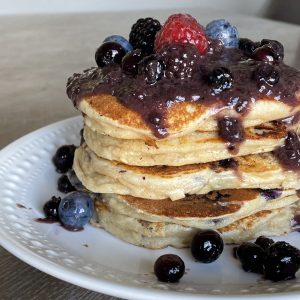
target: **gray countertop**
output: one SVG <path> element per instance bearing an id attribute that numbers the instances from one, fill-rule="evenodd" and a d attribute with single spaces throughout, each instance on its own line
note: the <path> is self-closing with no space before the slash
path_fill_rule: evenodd
<path id="1" fill-rule="evenodd" d="M 174 11 L 153 11 L 146 12 L 104 13 L 57 15 L 7 16 L 0 18 L 0 149 L 14 140 L 33 130 L 56 121 L 78 114 L 65 94 L 65 86 L 67 77 L 90 66 L 94 65 L 94 52 L 105 36 L 113 34 L 128 36 L 131 25 L 141 16 L 154 16 L 162 21 Z M 117 299 L 113 297 L 107 296 L 75 286 L 52 277 L 35 269 L 16 258 L 0 247 L 0 299 Z M 296 68 L 300 68 L 300 26 L 291 25 L 258 18 L 235 15 L 209 10 L 204 11 L 192 8 L 185 11 L 193 14 L 203 25 L 216 18 L 226 18 L 236 25 L 242 37 L 247 37 L 257 40 L 264 38 L 270 38 L 280 40 L 285 46 L 285 61 Z"/>

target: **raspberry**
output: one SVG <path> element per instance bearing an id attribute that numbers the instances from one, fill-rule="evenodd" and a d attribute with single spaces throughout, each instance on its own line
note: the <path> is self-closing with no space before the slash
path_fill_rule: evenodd
<path id="1" fill-rule="evenodd" d="M 156 33 L 161 29 L 161 25 L 159 21 L 155 19 L 151 18 L 147 18 L 143 19 L 140 19 L 132 26 L 131 31 L 129 37 L 129 41 L 135 50 L 136 49 L 141 49 L 143 53 L 144 54 L 148 55 L 153 53 L 154 43 Z"/>
<path id="2" fill-rule="evenodd" d="M 208 46 L 207 38 L 203 27 L 199 24 L 195 18 L 188 14 L 175 14 L 170 16 L 159 32 L 156 34 L 155 45 L 155 50 L 158 50 L 167 44 L 182 43 L 187 43 L 195 45 L 201 55 L 206 54 Z"/>

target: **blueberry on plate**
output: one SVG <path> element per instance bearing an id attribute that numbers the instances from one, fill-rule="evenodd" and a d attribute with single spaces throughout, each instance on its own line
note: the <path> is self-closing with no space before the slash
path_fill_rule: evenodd
<path id="1" fill-rule="evenodd" d="M 68 193 L 76 190 L 74 186 L 71 183 L 67 175 L 63 175 L 58 179 L 57 183 L 57 187 L 60 192 L 64 193 Z"/>
<path id="2" fill-rule="evenodd" d="M 271 245 L 275 243 L 274 240 L 271 239 L 264 236 L 261 236 L 256 239 L 255 244 L 259 246 L 266 251 Z"/>
<path id="3" fill-rule="evenodd" d="M 191 252 L 193 256 L 196 260 L 201 262 L 204 263 L 210 263 L 218 259 L 222 252 L 223 252 L 224 244 L 220 234 L 215 231 L 211 230 L 202 230 L 204 231 L 199 231 L 193 238 L 191 246 Z"/>
<path id="4" fill-rule="evenodd" d="M 55 165 L 57 173 L 65 173 L 70 169 L 71 169 L 73 164 L 74 154 L 76 147 L 73 145 L 66 145 L 59 147 L 56 152 L 52 159 L 53 163 Z"/>
<path id="5" fill-rule="evenodd" d="M 70 230 L 82 230 L 83 226 L 87 224 L 91 218 L 93 214 L 94 208 L 93 201 L 88 193 L 82 192 L 72 192 L 62 199 L 59 205 L 58 211 L 60 220 L 64 227 Z"/>
<path id="6" fill-rule="evenodd" d="M 300 251 L 296 248 L 289 244 L 285 242 L 276 242 L 268 248 L 267 254 L 268 254 L 267 258 L 264 265 L 264 274 L 265 278 L 275 282 L 283 280 L 294 279 L 295 277 L 295 273 L 299 270 L 300 266 Z"/>
<path id="7" fill-rule="evenodd" d="M 159 281 L 166 282 L 171 282 L 169 283 L 177 282 L 181 279 L 184 274 L 185 270 L 185 265 L 183 261 L 179 256 L 172 254 L 167 254 L 160 256 L 156 261 L 154 265 L 154 272 Z"/>
<path id="8" fill-rule="evenodd" d="M 43 210 L 48 220 L 59 221 L 58 208 L 62 198 L 53 196 L 53 197 L 44 204 Z"/>
<path id="9" fill-rule="evenodd" d="M 247 242 L 242 244 L 237 248 L 236 253 L 242 265 L 242 267 L 246 272 L 250 272 L 262 274 L 264 269 L 264 263 L 266 259 L 266 254 L 264 250 L 258 245 L 253 243 Z"/>
<path id="10" fill-rule="evenodd" d="M 129 52 L 133 50 L 133 48 L 132 46 L 127 39 L 122 36 L 118 35 L 113 35 L 106 37 L 103 42 L 104 43 L 109 42 L 113 42 L 117 43 L 124 48 L 126 52 Z"/>

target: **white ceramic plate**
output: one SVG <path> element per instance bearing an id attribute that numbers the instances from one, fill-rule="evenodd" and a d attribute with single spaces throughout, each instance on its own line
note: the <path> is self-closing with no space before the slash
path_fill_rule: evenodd
<path id="1" fill-rule="evenodd" d="M 42 206 L 53 195 L 60 195 L 56 189 L 56 184 L 58 176 L 50 159 L 60 145 L 73 143 L 78 144 L 80 139 L 79 132 L 82 126 L 82 118 L 76 117 L 59 122 L 36 131 L 18 140 L 7 147 L 0 152 L 0 231 L 1 245 L 16 256 L 34 267 L 61 279 L 92 290 L 128 299 L 211 299 L 249 297 L 257 299 L 273 298 L 300 299 L 300 274 L 298 279 L 275 284 L 261 279 L 260 275 L 244 273 L 241 269 L 238 262 L 232 257 L 232 247 L 227 246 L 220 259 L 212 264 L 202 264 L 194 262 L 188 250 L 184 249 L 179 250 L 170 247 L 162 250 L 148 250 L 128 244 L 117 239 L 100 229 L 94 228 L 88 225 L 82 232 L 70 232 L 65 230 L 57 224 L 44 224 L 36 222 L 35 218 L 43 217 Z M 174 253 L 180 255 L 185 262 L 188 273 L 177 284 L 165 284 L 157 281 L 152 271 L 155 259 L 165 253 Z M 300 248 L 300 236 L 298 232 L 283 238 Z"/>

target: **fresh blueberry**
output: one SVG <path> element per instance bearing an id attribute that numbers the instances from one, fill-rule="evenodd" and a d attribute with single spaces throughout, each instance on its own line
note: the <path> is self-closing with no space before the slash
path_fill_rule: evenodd
<path id="1" fill-rule="evenodd" d="M 264 272 L 265 278 L 274 281 L 278 281 L 291 279 L 295 278 L 295 273 L 299 270 L 300 266 L 300 251 L 296 248 L 285 242 L 276 242 L 275 244 L 271 245 L 268 249 L 267 253 L 268 255 L 266 260 L 264 264 Z"/>
<path id="2" fill-rule="evenodd" d="M 69 179 L 67 175 L 63 175 L 58 179 L 57 183 L 57 187 L 60 192 L 64 193 L 68 193 L 76 190 L 69 180 Z"/>
<path id="3" fill-rule="evenodd" d="M 253 243 L 248 242 L 242 244 L 237 248 L 236 253 L 241 263 L 244 270 L 244 271 L 249 272 L 259 273 L 261 274 L 263 273 L 264 263 L 266 259 L 266 255 L 267 256 L 265 252 L 260 246 Z"/>
<path id="4" fill-rule="evenodd" d="M 204 263 L 210 263 L 218 259 L 221 254 L 223 251 L 224 245 L 223 241 L 221 237 L 216 231 L 210 230 L 202 230 L 204 231 L 199 231 L 194 237 L 192 241 L 191 247 L 191 251 L 193 256 L 196 260 L 201 262 Z"/>
<path id="5" fill-rule="evenodd" d="M 255 244 L 260 246 L 262 249 L 267 250 L 271 245 L 275 243 L 274 240 L 271 239 L 264 236 L 260 236 L 256 239 Z"/>
<path id="6" fill-rule="evenodd" d="M 95 59 L 98 66 L 101 68 L 109 64 L 114 63 L 120 64 L 122 60 L 126 53 L 126 51 L 120 44 L 113 42 L 107 42 L 98 47 L 95 54 Z"/>
<path id="7" fill-rule="evenodd" d="M 65 173 L 71 168 L 73 164 L 74 154 L 76 147 L 73 145 L 64 145 L 57 149 L 56 153 L 55 154 L 52 159 L 54 166 L 55 164 L 56 170 L 57 172 L 61 173 Z"/>
<path id="8" fill-rule="evenodd" d="M 209 38 L 221 40 L 225 47 L 228 48 L 237 48 L 239 44 L 239 37 L 238 32 L 235 26 L 233 26 L 227 21 L 223 19 L 218 19 L 220 20 L 215 20 L 209 23 L 206 27 L 206 33 Z"/>
<path id="9" fill-rule="evenodd" d="M 185 270 L 185 265 L 183 261 L 179 256 L 172 254 L 167 254 L 160 256 L 156 261 L 154 267 L 154 272 L 158 279 L 159 280 L 163 282 L 178 282 L 184 274 Z"/>
<path id="10" fill-rule="evenodd" d="M 93 213 L 94 207 L 93 202 L 91 198 L 88 193 L 80 192 L 72 192 L 61 200 L 58 211 L 60 220 L 64 227 L 71 230 L 81 230 L 88 222 L 91 218 Z"/>
<path id="11" fill-rule="evenodd" d="M 57 221 L 59 221 L 58 210 L 59 205 L 61 201 L 61 199 L 62 198 L 53 196 L 52 198 L 45 203 L 43 209 L 47 219 Z"/>
<path id="12" fill-rule="evenodd" d="M 122 36 L 118 35 L 112 35 L 107 37 L 106 37 L 103 42 L 104 43 L 109 42 L 113 42 L 117 43 L 122 46 L 125 50 L 127 52 L 131 52 L 133 49 L 132 45 L 131 45 L 127 39 Z"/>

